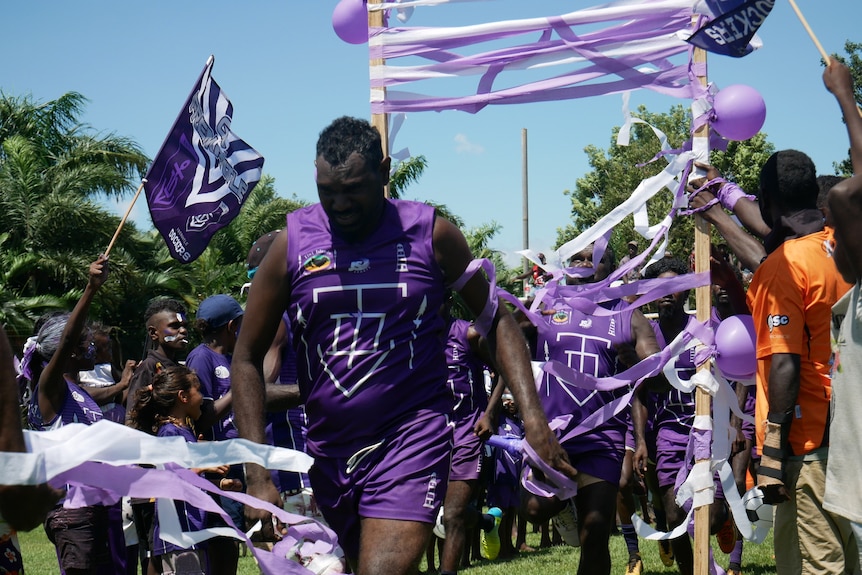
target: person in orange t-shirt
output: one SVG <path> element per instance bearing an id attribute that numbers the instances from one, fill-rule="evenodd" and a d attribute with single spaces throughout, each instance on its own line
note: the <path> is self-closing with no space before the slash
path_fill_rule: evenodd
<path id="1" fill-rule="evenodd" d="M 776 572 L 780 575 L 803 572 L 820 574 L 852 572 L 855 559 L 845 552 L 852 541 L 849 522 L 823 509 L 828 443 L 828 425 L 831 382 L 829 375 L 831 357 L 830 330 L 832 305 L 851 287 L 840 276 L 832 259 L 833 230 L 822 224 L 822 215 L 816 207 L 818 189 L 815 166 L 808 156 L 795 150 L 785 150 L 772 155 L 761 170 L 761 192 L 758 201 L 763 219 L 779 239 L 758 268 L 749 286 L 748 301 L 755 324 L 758 360 L 756 414 L 757 445 L 762 457 L 757 479 L 766 502 L 776 504 L 774 542 L 776 553 Z M 806 230 L 790 240 L 781 230 L 795 228 Z"/>

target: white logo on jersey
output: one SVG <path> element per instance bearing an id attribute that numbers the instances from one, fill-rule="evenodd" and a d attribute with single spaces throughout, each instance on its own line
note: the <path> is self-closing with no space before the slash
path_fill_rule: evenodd
<path id="1" fill-rule="evenodd" d="M 781 326 L 789 324 L 790 318 L 786 315 L 769 315 L 767 318 L 767 324 L 770 334 L 773 329 Z"/>
<path id="2" fill-rule="evenodd" d="M 222 379 L 226 379 L 230 377 L 230 373 L 229 369 L 225 366 L 217 366 L 214 371 L 216 378 Z"/>
<path id="3" fill-rule="evenodd" d="M 386 290 L 388 299 L 407 298 L 407 284 L 402 282 L 391 284 L 366 284 L 351 286 L 338 285 L 313 289 L 313 303 L 317 304 L 331 294 L 340 294 L 338 298 L 344 298 L 344 292 L 353 292 L 355 296 L 355 306 L 351 306 L 351 311 L 329 315 L 334 324 L 331 344 L 325 347 L 318 344 L 317 353 L 324 370 L 342 394 L 349 398 L 373 375 L 395 347 L 395 340 L 381 341 L 387 316 L 385 312 L 365 312 L 365 299 L 370 291 Z M 377 356 L 372 366 L 363 374 L 356 374 L 355 363 L 364 356 Z M 337 375 L 332 369 L 332 361 L 345 357 L 347 362 Z M 354 383 L 349 386 L 339 378 L 349 374 Z M 358 346 L 370 341 L 370 347 L 363 349 Z M 412 341 L 410 360 L 412 366 Z M 419 313 L 425 308 L 424 301 Z M 416 323 L 421 324 L 421 320 L 417 319 Z"/>
<path id="4" fill-rule="evenodd" d="M 359 273 L 364 273 L 370 269 L 370 260 L 367 258 L 363 258 L 351 262 L 348 272 Z"/>
<path id="5" fill-rule="evenodd" d="M 559 344 L 565 337 L 567 342 L 565 347 L 566 363 L 572 369 L 584 374 L 599 377 L 600 358 L 598 354 L 586 351 L 590 342 L 595 342 L 600 346 L 610 349 L 612 344 L 611 340 L 603 337 L 583 335 L 579 333 L 559 332 L 556 339 Z M 593 391 L 581 399 L 577 398 L 567 384 L 555 377 L 560 387 L 578 406 L 582 406 L 591 400 L 597 391 Z"/>

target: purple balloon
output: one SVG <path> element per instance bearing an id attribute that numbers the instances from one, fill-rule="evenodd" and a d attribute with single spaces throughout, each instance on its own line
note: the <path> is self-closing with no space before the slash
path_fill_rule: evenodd
<path id="1" fill-rule="evenodd" d="M 756 351 L 756 339 L 752 315 L 735 315 L 722 320 L 715 332 L 716 365 L 727 378 L 739 380 L 744 379 L 749 379 L 755 375 L 757 366 Z"/>
<path id="2" fill-rule="evenodd" d="M 766 113 L 766 108 L 762 96 L 753 88 L 747 85 L 735 84 L 723 88 L 714 96 L 713 105 L 714 116 L 711 125 L 720 135 L 729 140 L 741 141 L 749 139 L 758 133 L 764 124 Z"/>
<path id="3" fill-rule="evenodd" d="M 368 41 L 368 14 L 364 0 L 340 0 L 333 11 L 332 20 L 333 29 L 340 39 L 351 44 L 362 44 Z"/>

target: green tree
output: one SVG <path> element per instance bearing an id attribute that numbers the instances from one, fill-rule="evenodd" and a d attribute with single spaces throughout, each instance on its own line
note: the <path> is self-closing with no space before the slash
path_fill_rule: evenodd
<path id="1" fill-rule="evenodd" d="M 3 243 L 3 256 L 16 264 L 4 269 L 3 290 L 16 300 L 15 311 L 4 316 L 13 338 L 25 335 L 22 318 L 31 319 L 56 304 L 68 303 L 70 294 L 78 293 L 86 281 L 88 264 L 107 246 L 120 219 L 95 203 L 101 199 L 126 197 L 134 190 L 133 181 L 140 178 L 149 160 L 135 143 L 124 137 L 97 134 L 77 120 L 86 100 L 80 94 L 70 93 L 44 104 L 35 102 L 30 97 L 16 98 L 0 93 L 0 228 L 9 235 Z M 126 260 L 144 253 L 134 226 L 130 227 L 118 242 L 115 263 L 121 265 Z M 113 288 L 101 291 L 93 307 L 94 313 L 103 312 L 102 303 Z"/>
<path id="2" fill-rule="evenodd" d="M 843 62 L 849 67 L 854 85 L 855 101 L 862 106 L 862 43 L 856 43 L 848 40 L 845 43 L 844 49 L 847 56 L 843 57 L 836 54 L 832 56 Z M 837 175 L 848 177 L 854 175 L 848 147 L 848 156 L 840 162 L 834 162 L 833 166 Z"/>
<path id="3" fill-rule="evenodd" d="M 418 181 L 427 166 L 427 161 L 425 157 L 421 155 L 409 158 L 399 163 L 394 172 L 390 177 L 389 188 L 389 194 L 392 199 L 403 199 L 403 192 L 409 185 Z"/>
<path id="4" fill-rule="evenodd" d="M 593 225 L 628 198 L 642 180 L 658 174 L 667 163 L 662 159 L 648 163 L 659 150 L 658 140 L 647 125 L 634 124 L 629 146 L 618 146 L 615 141 L 620 128 L 613 128 L 611 144 L 607 150 L 591 145 L 585 148 L 592 170 L 576 181 L 574 189 L 565 191 L 572 201 L 572 223 L 558 230 L 557 246 L 574 238 Z M 746 142 L 730 142 L 726 152 L 713 152 L 709 161 L 720 170 L 727 179 L 735 181 L 745 190 L 757 191 L 760 167 L 775 149 L 762 132 Z M 665 113 L 652 113 L 640 106 L 636 115 L 665 133 L 671 146 L 678 149 L 689 137 L 691 122 L 690 111 L 678 104 Z M 677 217 L 671 227 L 669 249 L 675 254 L 684 257 L 693 250 L 693 218 Z M 648 202 L 647 210 L 652 223 L 660 221 L 670 210 L 674 194 L 665 189 Z M 636 237 L 633 220 L 629 217 L 620 222 L 612 235 L 611 244 L 618 256 L 624 254 L 626 242 Z"/>
<path id="5" fill-rule="evenodd" d="M 247 199 L 237 217 L 227 226 L 216 233 L 209 245 L 200 257 L 186 267 L 193 290 L 189 295 L 189 303 L 192 309 L 196 309 L 198 303 L 210 295 L 221 293 L 231 294 L 238 296 L 240 287 L 247 281 L 245 264 L 249 250 L 254 241 L 266 233 L 284 228 L 287 214 L 306 205 L 306 202 L 295 197 L 285 198 L 277 195 L 274 177 L 264 174 Z"/>

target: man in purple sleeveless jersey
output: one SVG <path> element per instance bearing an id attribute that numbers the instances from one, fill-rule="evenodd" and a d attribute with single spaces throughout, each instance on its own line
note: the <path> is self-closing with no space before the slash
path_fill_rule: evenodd
<path id="1" fill-rule="evenodd" d="M 686 511 L 676 502 L 676 486 L 680 469 L 689 469 L 694 462 L 686 459 L 687 447 L 695 419 L 695 394 L 670 387 L 663 394 L 650 394 L 655 407 L 656 469 L 663 507 L 665 511 L 669 528 L 674 528 L 681 524 L 686 516 Z M 689 295 L 688 290 L 667 295 L 658 300 L 658 321 L 653 324 L 659 346 L 665 347 L 685 329 L 696 322 L 696 318 L 685 311 L 684 307 Z M 663 258 L 644 270 L 643 277 L 647 279 L 668 279 L 689 273 L 689 266 L 677 258 Z M 684 575 L 694 573 L 694 559 L 689 535 L 683 535 L 670 541 L 680 572 Z M 710 507 L 710 533 L 717 534 L 729 517 L 720 483 L 716 482 L 716 499 Z M 674 360 L 674 369 L 681 381 L 689 381 L 696 371 L 694 349 L 689 349 Z M 635 429 L 637 448 L 635 455 L 635 469 L 641 472 L 645 469 L 648 449 L 643 426 Z M 738 313 L 746 311 L 742 287 L 739 283 L 735 300 L 737 308 L 733 310 Z M 735 541 L 731 530 L 723 544 L 731 546 L 726 552 L 732 551 Z M 713 257 L 714 278 L 727 278 L 717 274 L 719 260 Z M 640 391 L 642 402 L 650 401 L 644 389 Z M 712 322 L 717 325 L 719 319 L 716 315 Z M 727 268 L 734 282 L 733 272 Z"/>
<path id="2" fill-rule="evenodd" d="M 449 317 L 452 298 L 448 298 L 442 314 L 449 319 L 445 351 L 448 370 L 447 386 L 454 401 L 452 414 L 453 442 L 449 480 L 443 508 L 443 524 L 446 535 L 440 561 L 440 575 L 452 575 L 457 573 L 469 536 L 477 525 L 481 528 L 482 551 L 486 558 L 495 560 L 499 552 L 499 520 L 495 512 L 482 514 L 470 504 L 476 495 L 482 470 L 483 452 L 483 442 L 473 429 L 488 405 L 488 397 L 484 383 L 483 365 L 491 361 L 482 337 L 468 321 Z"/>
<path id="3" fill-rule="evenodd" d="M 445 389 L 446 365 L 442 344 L 445 326 L 439 312 L 447 286 L 461 279 L 472 257 L 461 231 L 423 204 L 385 199 L 391 160 L 383 155 L 379 132 L 364 121 L 343 116 L 324 129 L 317 143 L 317 184 L 320 203 L 289 214 L 285 231 L 278 235 L 258 271 L 250 291 L 245 322 L 234 356 L 233 383 L 237 426 L 243 438 L 264 442 L 262 361 L 280 323 L 282 310 L 289 311 L 299 370 L 299 382 L 309 419 L 307 450 L 316 458 L 310 474 L 316 498 L 357 573 L 362 575 L 415 573 L 444 493 L 449 472 L 451 430 L 446 426 L 452 402 Z M 575 473 L 548 427 L 533 385 L 526 345 L 512 317 L 490 296 L 488 283 L 480 273 L 457 285 L 466 304 L 489 327 L 487 336 L 497 362 L 522 407 L 528 441 L 548 464 L 573 477 Z M 267 471 L 247 464 L 248 492 L 276 504 L 279 496 Z M 269 514 L 246 507 L 248 520 L 264 519 L 265 536 L 273 536 Z"/>
<path id="4" fill-rule="evenodd" d="M 578 574 L 609 574 L 611 569 L 609 538 L 616 516 L 616 502 L 625 448 L 624 439 L 626 424 L 622 413 L 565 442 L 563 446 L 578 472 L 578 493 L 572 500 L 562 501 L 556 497 L 545 498 L 522 490 L 522 511 L 531 522 L 540 523 L 552 518 L 557 529 L 568 544 L 582 547 Z M 588 315 L 576 309 L 563 296 L 544 308 L 535 323 L 527 327 L 530 336 L 536 331 L 536 361 L 556 360 L 578 371 L 597 377 L 606 377 L 622 371 L 639 360 L 659 351 L 652 328 L 639 310 L 630 310 L 607 316 Z M 558 431 L 562 437 L 595 412 L 603 409 L 627 390 L 607 391 L 589 390 L 570 385 L 549 374 L 544 374 L 539 384 L 539 396 L 549 419 L 571 415 L 570 423 Z M 571 267 L 593 268 L 593 274 L 572 279 L 576 284 L 603 281 L 614 269 L 614 253 L 609 249 L 602 255 L 594 255 L 592 245 L 573 256 L 569 262 Z M 612 307 L 620 303 L 613 301 L 606 304 Z"/>

